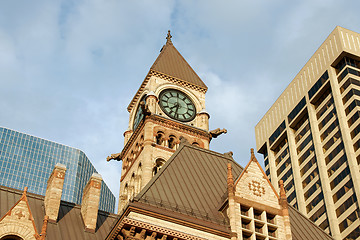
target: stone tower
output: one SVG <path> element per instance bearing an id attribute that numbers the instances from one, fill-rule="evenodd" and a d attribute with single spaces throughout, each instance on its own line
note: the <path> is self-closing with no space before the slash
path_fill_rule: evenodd
<path id="1" fill-rule="evenodd" d="M 161 50 L 159 55 L 127 108 L 129 115 L 129 125 L 124 134 L 124 147 L 121 153 L 112 155 L 107 159 L 123 160 L 122 167 L 118 212 L 120 212 L 129 200 L 133 198 L 152 178 L 158 172 L 162 166 L 178 148 L 180 141 L 186 141 L 199 147 L 208 149 L 211 138 L 227 131 L 218 129 L 209 133 L 209 115 L 205 109 L 205 94 L 208 88 L 173 45 L 169 30 L 166 43 Z"/>

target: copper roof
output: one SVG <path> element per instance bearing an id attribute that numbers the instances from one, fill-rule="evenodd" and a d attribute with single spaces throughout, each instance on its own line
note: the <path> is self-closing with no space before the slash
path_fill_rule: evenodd
<path id="1" fill-rule="evenodd" d="M 234 176 L 238 176 L 243 168 L 232 159 L 222 154 L 187 144 L 183 144 L 164 165 L 161 170 L 146 186 L 135 198 L 134 201 L 145 203 L 158 207 L 185 214 L 198 218 L 223 225 L 228 223 L 223 215 L 218 211 L 219 207 L 223 201 L 223 197 L 227 189 L 227 163 L 232 162 Z"/>
<path id="2" fill-rule="evenodd" d="M 185 144 L 180 147 L 166 163 L 160 171 L 145 187 L 134 199 L 134 203 L 138 202 L 144 204 L 150 205 L 160 209 L 165 209 L 169 211 L 175 212 L 173 217 L 179 217 L 176 212 L 220 225 L 225 226 L 230 226 L 227 220 L 219 211 L 219 207 L 223 204 L 227 197 L 227 163 L 231 161 L 234 178 L 238 178 L 244 169 L 230 157 L 219 153 Z M 297 210 L 289 205 L 289 213 L 293 240 L 333 240 L 330 236 Z"/>
<path id="3" fill-rule="evenodd" d="M 174 46 L 170 39 L 168 34 L 166 43 L 161 50 L 159 55 L 153 64 L 144 80 L 140 86 L 132 100 L 127 108 L 129 112 L 138 100 L 145 87 L 151 76 L 159 76 L 163 78 L 181 85 L 192 87 L 200 91 L 207 92 L 207 87 L 204 83 L 183 57 Z"/>
<path id="4" fill-rule="evenodd" d="M 94 233 L 85 232 L 84 224 L 80 212 L 80 206 L 67 202 L 61 201 L 58 221 L 56 224 L 52 223 L 48 223 L 46 239 L 57 240 L 63 239 L 74 240 L 104 240 L 113 227 L 119 216 L 100 211 L 98 213 L 96 232 Z M 45 213 L 44 206 L 44 196 L 36 195 L 37 194 L 27 193 L 27 197 L 37 230 L 40 232 Z M 2 216 L 22 197 L 22 191 L 0 186 L 0 216 Z"/>
<path id="5" fill-rule="evenodd" d="M 308 218 L 302 214 L 297 210 L 290 205 L 288 205 L 289 214 L 292 237 L 293 240 L 332 240 L 334 239 L 330 236 Z"/>
<path id="6" fill-rule="evenodd" d="M 200 78 L 183 57 L 174 46 L 169 40 L 164 46 L 161 51 L 158 57 L 150 69 L 172 77 L 174 77 L 185 82 L 198 86 L 202 88 L 207 89 L 207 87 L 204 83 Z"/>

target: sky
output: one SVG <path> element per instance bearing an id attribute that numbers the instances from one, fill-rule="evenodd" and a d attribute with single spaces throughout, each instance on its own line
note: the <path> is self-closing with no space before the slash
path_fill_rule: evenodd
<path id="1" fill-rule="evenodd" d="M 206 108 L 210 115 L 210 129 L 226 128 L 228 133 L 212 140 L 210 149 L 223 153 L 232 151 L 237 162 L 245 167 L 250 158 L 250 148 L 256 148 L 254 127 L 257 123 L 336 26 L 341 26 L 360 33 L 360 1 L 309 0 L 297 1 L 230 0 L 226 1 L 200 0 L 196 1 L 180 0 L 129 1 L 117 0 L 51 0 L 13 0 L 0 2 L 0 126 L 12 129 L 80 149 L 86 154 L 117 198 L 119 193 L 121 162 L 113 161 L 107 162 L 106 157 L 112 153 L 119 153 L 123 147 L 123 133 L 128 127 L 129 115 L 126 109 L 166 41 L 167 30 L 171 30 L 173 44 L 184 57 L 208 87 L 206 98 Z M 261 155 L 257 154 L 258 161 L 263 164 Z"/>

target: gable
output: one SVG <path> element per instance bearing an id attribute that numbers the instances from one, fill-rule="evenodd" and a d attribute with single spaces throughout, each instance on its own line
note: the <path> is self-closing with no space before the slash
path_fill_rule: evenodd
<path id="1" fill-rule="evenodd" d="M 252 156 L 250 161 L 235 183 L 235 196 L 245 199 L 250 201 L 268 205 L 275 208 L 280 209 L 279 198 L 278 194 L 276 192 L 268 179 L 265 174 L 257 160 L 252 151 Z"/>
<path id="2" fill-rule="evenodd" d="M 25 188 L 24 192 L 20 200 L 16 202 L 14 206 L 0 219 L 0 238 L 9 235 L 15 235 L 27 240 L 35 239 L 38 234 L 35 224 L 28 202 L 26 195 L 27 188 Z"/>

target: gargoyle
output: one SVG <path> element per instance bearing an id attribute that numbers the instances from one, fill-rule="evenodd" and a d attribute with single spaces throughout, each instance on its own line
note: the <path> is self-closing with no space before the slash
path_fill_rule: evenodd
<path id="1" fill-rule="evenodd" d="M 224 133 L 225 135 L 227 132 L 227 130 L 226 129 L 222 129 L 218 128 L 209 132 L 211 137 L 212 138 L 216 138 L 220 135 Z"/>
<path id="2" fill-rule="evenodd" d="M 117 154 L 112 154 L 106 158 L 107 161 L 114 160 L 120 161 L 122 159 L 119 158 L 121 154 L 122 153 L 115 153 Z"/>

